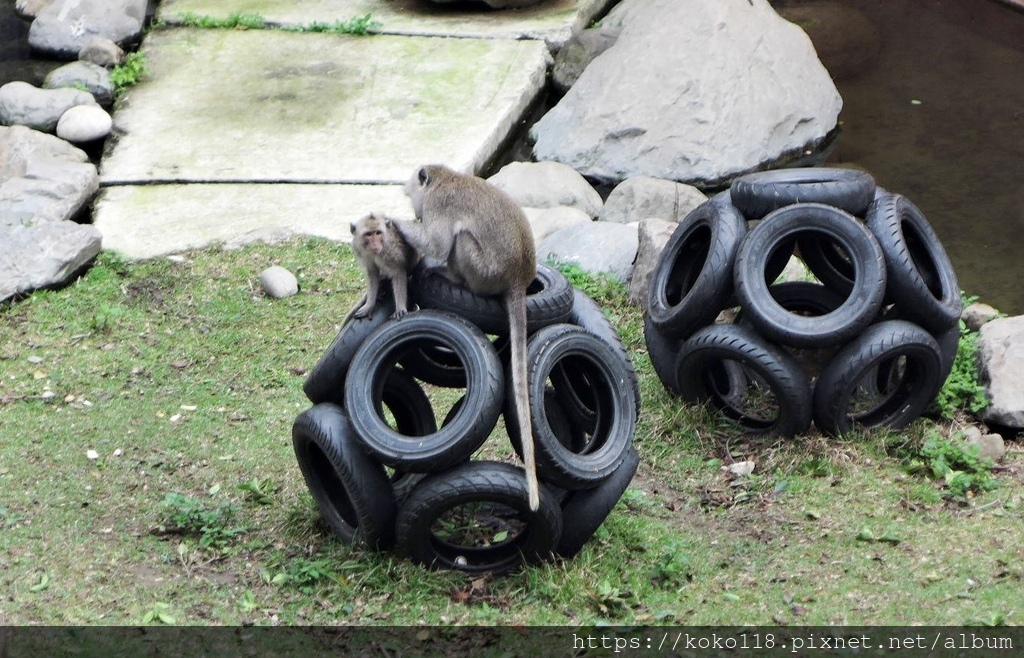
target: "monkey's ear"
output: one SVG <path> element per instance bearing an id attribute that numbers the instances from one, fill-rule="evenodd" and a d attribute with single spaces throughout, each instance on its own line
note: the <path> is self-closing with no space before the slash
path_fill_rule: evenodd
<path id="1" fill-rule="evenodd" d="M 393 220 L 390 216 L 384 215 L 383 217 L 383 221 L 386 227 L 391 228 L 393 225 Z"/>
<path id="2" fill-rule="evenodd" d="M 355 223 L 350 223 L 350 230 L 353 235 L 356 233 L 356 227 Z"/>
<path id="3" fill-rule="evenodd" d="M 429 181 L 429 173 L 426 167 L 421 167 L 418 172 L 417 176 L 421 186 L 426 186 Z"/>

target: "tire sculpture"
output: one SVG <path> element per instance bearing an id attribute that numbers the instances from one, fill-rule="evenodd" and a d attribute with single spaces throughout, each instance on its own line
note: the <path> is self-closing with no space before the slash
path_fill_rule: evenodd
<path id="1" fill-rule="evenodd" d="M 699 206 L 680 222 L 652 273 L 644 333 L 654 370 L 665 387 L 690 402 L 709 404 L 744 432 L 792 437 L 814 424 L 823 432 L 836 436 L 858 428 L 901 428 L 919 416 L 934 398 L 949 373 L 959 337 L 960 289 L 949 258 L 921 211 L 905 197 L 883 190 L 864 172 L 829 167 L 764 171 L 736 179 L 728 190 Z M 814 281 L 778 282 L 787 262 L 796 258 Z"/>
<path id="2" fill-rule="evenodd" d="M 541 265 L 527 301 L 530 365 L 528 377 L 542 501 L 538 511 L 529 510 L 524 471 L 519 466 L 475 457 L 503 414 L 513 449 L 520 451 L 519 433 L 513 412 L 507 358 L 506 314 L 499 300 L 474 294 L 428 271 L 413 272 L 410 299 L 421 309 L 392 321 L 388 286 L 370 318 L 348 320 L 309 375 L 302 388 L 314 406 L 297 416 L 293 428 L 293 443 L 301 471 L 325 521 L 341 540 L 379 550 L 393 549 L 422 565 L 474 573 L 505 573 L 530 563 L 577 554 L 605 519 L 630 483 L 640 460 L 632 442 L 640 406 L 637 378 L 618 334 L 596 303 L 552 268 Z"/>

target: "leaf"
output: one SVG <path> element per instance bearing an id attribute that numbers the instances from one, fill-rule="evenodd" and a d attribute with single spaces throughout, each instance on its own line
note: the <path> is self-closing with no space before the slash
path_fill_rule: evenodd
<path id="1" fill-rule="evenodd" d="M 172 616 L 164 612 L 157 612 L 157 619 L 162 623 L 166 625 L 176 625 L 176 619 Z"/>
<path id="2" fill-rule="evenodd" d="M 40 592 L 44 591 L 49 588 L 50 580 L 48 575 L 45 571 L 41 576 L 39 581 L 34 585 L 30 587 L 30 592 Z"/>
<path id="3" fill-rule="evenodd" d="M 213 496 L 220 492 L 221 487 L 220 483 L 212 485 L 208 491 L 209 496 Z"/>
<path id="4" fill-rule="evenodd" d="M 860 541 L 871 542 L 875 541 L 876 539 L 871 529 L 865 526 L 857 533 L 856 540 Z"/>
<path id="5" fill-rule="evenodd" d="M 723 593 L 723 598 L 731 602 L 736 602 L 740 601 L 740 597 L 736 594 L 729 592 Z"/>
<path id="6" fill-rule="evenodd" d="M 898 544 L 903 540 L 890 532 L 885 532 L 877 541 L 887 543 L 894 545 Z"/>
<path id="7" fill-rule="evenodd" d="M 508 531 L 506 530 L 495 534 L 493 538 L 493 542 L 498 543 L 506 541 L 508 538 Z"/>

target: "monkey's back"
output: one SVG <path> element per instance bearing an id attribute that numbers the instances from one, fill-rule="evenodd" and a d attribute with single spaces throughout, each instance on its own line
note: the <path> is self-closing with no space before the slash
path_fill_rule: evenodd
<path id="1" fill-rule="evenodd" d="M 457 263 L 458 273 L 474 291 L 483 294 L 500 294 L 513 287 L 526 289 L 536 277 L 536 250 L 528 220 L 520 207 L 509 195 L 492 184 L 478 177 L 450 172 L 460 178 L 461 185 L 442 185 L 424 200 L 423 214 L 425 218 L 446 211 L 451 217 L 456 226 L 462 228 L 455 242 L 456 258 L 448 263 Z M 467 229 L 472 238 L 466 235 Z"/>

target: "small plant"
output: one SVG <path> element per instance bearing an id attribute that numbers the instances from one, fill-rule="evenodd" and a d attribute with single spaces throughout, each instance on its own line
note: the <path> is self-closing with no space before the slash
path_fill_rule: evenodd
<path id="1" fill-rule="evenodd" d="M 234 524 L 237 511 L 235 506 L 229 502 L 225 501 L 214 507 L 210 507 L 202 501 L 196 498 L 176 493 L 168 493 L 162 503 L 167 511 L 166 531 L 197 538 L 201 546 L 220 551 L 225 550 L 236 537 L 244 532 L 244 528 Z"/>
<path id="2" fill-rule="evenodd" d="M 324 559 L 315 560 L 301 557 L 284 560 L 272 571 L 265 569 L 261 570 L 261 578 L 269 584 L 293 587 L 304 593 L 312 593 L 321 587 L 330 583 L 343 583 L 344 581 L 333 568 L 331 561 Z"/>
<path id="3" fill-rule="evenodd" d="M 246 493 L 248 499 L 260 505 L 268 505 L 275 502 L 274 496 L 278 490 L 278 486 L 270 478 L 253 478 L 252 480 L 238 484 L 238 489 Z"/>
<path id="4" fill-rule="evenodd" d="M 141 619 L 141 624 L 147 624 L 158 623 L 168 625 L 175 625 L 178 621 L 169 613 L 170 607 L 167 603 L 158 602 L 153 604 L 151 609 L 144 613 Z"/>
<path id="5" fill-rule="evenodd" d="M 961 440 L 948 440 L 933 432 L 925 441 L 916 455 L 905 459 L 905 467 L 908 472 L 925 474 L 937 480 L 942 480 L 950 493 L 957 497 L 963 498 L 970 494 L 992 490 L 998 487 L 1000 483 L 990 471 L 991 461 L 980 456 L 978 446 L 967 443 Z"/>
<path id="6" fill-rule="evenodd" d="M 363 16 L 354 17 L 346 21 L 337 21 L 333 23 L 314 22 L 302 28 L 302 31 L 317 33 L 344 34 L 363 36 L 367 35 L 381 27 L 380 21 L 373 20 L 371 14 L 367 14 Z"/>
<path id="7" fill-rule="evenodd" d="M 255 13 L 232 12 L 226 19 L 220 19 L 205 15 L 200 15 L 189 11 L 180 16 L 181 24 L 187 27 L 194 27 L 206 29 L 237 29 L 241 30 L 254 29 L 263 29 L 267 27 L 266 19 L 262 15 Z"/>
<path id="8" fill-rule="evenodd" d="M 139 83 L 144 75 L 148 72 L 146 56 L 140 52 L 134 52 L 127 55 L 123 64 L 116 67 L 111 71 L 110 77 L 115 89 L 115 96 L 119 96 L 129 88 Z"/>
<path id="9" fill-rule="evenodd" d="M 961 319 L 959 344 L 951 372 L 939 392 L 932 406 L 936 412 L 944 418 L 951 419 L 958 410 L 965 410 L 973 414 L 985 408 L 989 403 L 984 385 L 978 379 L 979 333 L 969 329 Z M 963 299 L 965 306 L 975 301 L 976 296 Z"/>
<path id="10" fill-rule="evenodd" d="M 595 299 L 608 296 L 625 296 L 627 287 L 610 273 L 591 274 L 575 263 L 567 263 L 547 262 L 548 265 L 557 269 L 567 278 L 572 286 L 581 290 L 589 296 Z"/>
<path id="11" fill-rule="evenodd" d="M 690 562 L 679 545 L 673 543 L 664 549 L 650 569 L 650 578 L 653 584 L 663 589 L 675 589 L 683 586 L 693 578 Z"/>

